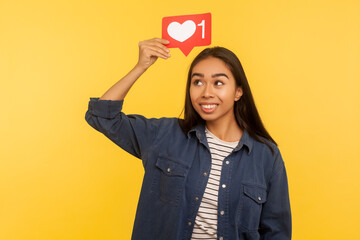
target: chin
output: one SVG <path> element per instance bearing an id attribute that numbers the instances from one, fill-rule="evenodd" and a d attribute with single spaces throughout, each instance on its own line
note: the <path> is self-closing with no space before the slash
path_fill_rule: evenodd
<path id="1" fill-rule="evenodd" d="M 206 116 L 200 115 L 201 118 L 205 121 L 211 121 L 216 120 L 216 117 L 210 116 Z"/>

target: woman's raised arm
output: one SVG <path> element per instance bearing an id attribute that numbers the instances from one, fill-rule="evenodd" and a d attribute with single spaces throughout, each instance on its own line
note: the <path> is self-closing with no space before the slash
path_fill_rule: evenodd
<path id="1" fill-rule="evenodd" d="M 155 38 L 146 40 L 139 42 L 139 58 L 137 63 L 133 69 L 125 76 L 112 86 L 111 88 L 107 90 L 99 100 L 123 100 L 130 89 L 135 82 L 159 57 L 165 59 L 170 58 L 169 50 L 164 45 L 170 43 L 167 40 L 159 38 Z"/>

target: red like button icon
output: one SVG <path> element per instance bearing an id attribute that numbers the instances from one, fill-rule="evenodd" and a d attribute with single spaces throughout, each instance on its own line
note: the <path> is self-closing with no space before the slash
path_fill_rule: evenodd
<path id="1" fill-rule="evenodd" d="M 211 44 L 211 13 L 207 13 L 203 14 L 187 15 L 165 17 L 162 20 L 162 38 L 171 42 L 165 46 L 171 48 L 178 48 L 187 56 L 195 46 L 206 46 Z"/>

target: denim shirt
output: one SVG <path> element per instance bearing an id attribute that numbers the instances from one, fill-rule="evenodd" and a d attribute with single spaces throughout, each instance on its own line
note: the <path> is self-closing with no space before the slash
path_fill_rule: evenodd
<path id="1" fill-rule="evenodd" d="M 104 135 L 124 150 L 142 160 L 145 172 L 133 229 L 132 240 L 183 240 L 191 238 L 195 219 L 208 180 L 211 163 L 211 156 L 205 133 L 205 125 L 198 125 L 185 134 L 180 127 L 177 118 L 146 118 L 140 115 L 131 114 L 127 115 L 122 112 L 123 101 L 103 100 L 96 98 L 90 98 L 85 118 L 89 125 Z M 218 198 L 218 218 L 217 235 L 219 240 L 254 240 L 261 239 L 286 240 L 291 239 L 291 217 L 287 177 L 284 163 L 279 150 L 275 145 L 271 143 L 274 153 L 264 144 L 251 137 L 245 130 L 240 141 L 231 154 L 224 159 L 222 168 Z M 223 210 L 225 214 L 219 214 Z"/>

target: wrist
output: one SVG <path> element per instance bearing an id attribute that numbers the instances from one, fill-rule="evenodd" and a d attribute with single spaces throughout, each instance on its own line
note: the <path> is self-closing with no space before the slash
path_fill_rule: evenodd
<path id="1" fill-rule="evenodd" d="M 133 70 L 142 74 L 143 73 L 148 69 L 148 67 L 141 65 L 138 63 L 134 66 Z"/>

